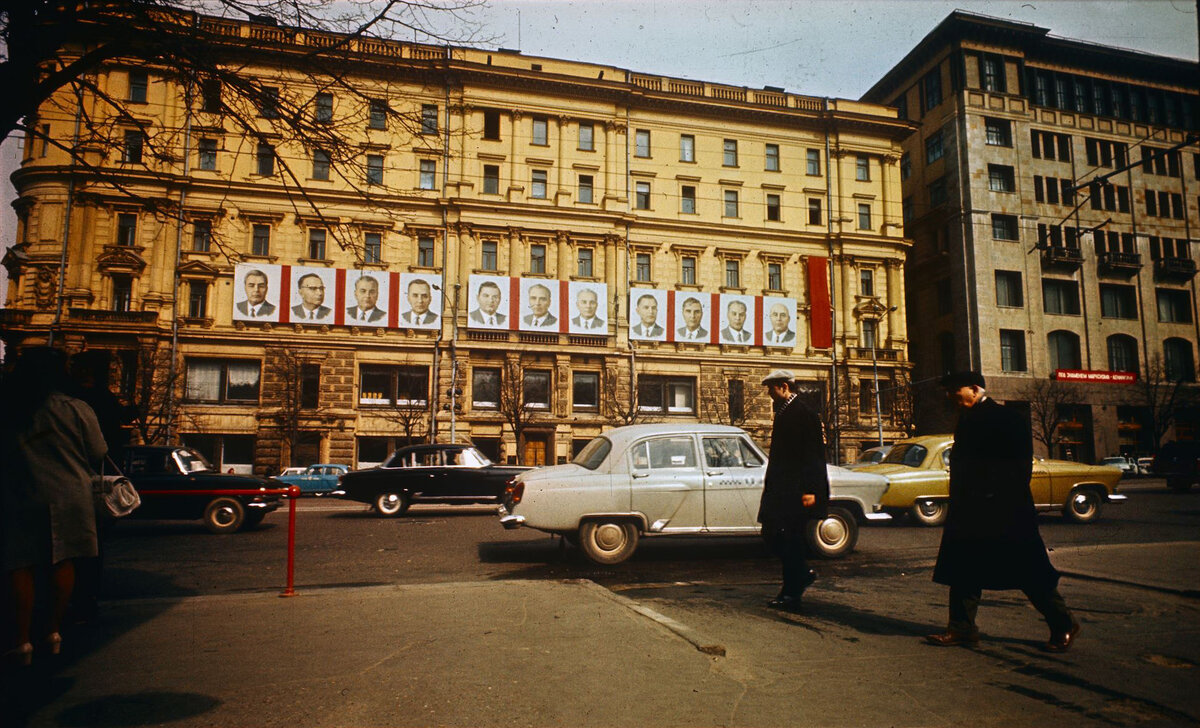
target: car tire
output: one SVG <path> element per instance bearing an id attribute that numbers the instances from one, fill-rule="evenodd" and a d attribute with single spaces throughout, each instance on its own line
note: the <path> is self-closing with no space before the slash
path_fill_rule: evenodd
<path id="1" fill-rule="evenodd" d="M 912 517 L 921 525 L 933 527 L 943 525 L 948 515 L 949 505 L 948 500 L 924 499 L 918 499 L 909 511 Z"/>
<path id="2" fill-rule="evenodd" d="M 1187 493 L 1191 488 L 1193 482 L 1190 478 L 1182 477 L 1172 477 L 1167 479 L 1167 485 L 1170 490 L 1176 493 Z"/>
<path id="3" fill-rule="evenodd" d="M 375 499 L 373 504 L 375 509 L 381 516 L 388 517 L 395 517 L 403 514 L 408 510 L 409 504 L 409 498 L 405 493 L 385 492 L 379 494 Z"/>
<path id="4" fill-rule="evenodd" d="M 1097 489 L 1089 487 L 1080 487 L 1072 490 L 1064 506 L 1063 514 L 1067 520 L 1077 523 L 1089 523 L 1098 519 L 1102 510 L 1103 498 Z"/>
<path id="5" fill-rule="evenodd" d="M 598 520 L 586 522 L 580 526 L 578 542 L 583 552 L 593 562 L 603 565 L 611 565 L 620 563 L 628 559 L 635 552 L 639 538 L 639 534 L 636 525 L 627 521 Z"/>
<path id="6" fill-rule="evenodd" d="M 829 508 L 827 516 L 823 519 L 810 522 L 806 534 L 811 553 L 820 558 L 831 559 L 840 558 L 854 550 L 857 541 L 859 530 L 857 520 L 851 512 L 843 508 L 834 506 Z"/>
<path id="7" fill-rule="evenodd" d="M 219 497 L 210 502 L 205 509 L 203 517 L 205 527 L 212 533 L 217 534 L 233 533 L 242 528 L 246 520 L 245 508 L 241 502 L 231 497 Z"/>

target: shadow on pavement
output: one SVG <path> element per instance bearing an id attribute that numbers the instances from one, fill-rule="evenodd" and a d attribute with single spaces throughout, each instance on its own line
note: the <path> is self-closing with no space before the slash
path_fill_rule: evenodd
<path id="1" fill-rule="evenodd" d="M 67 708 L 56 716 L 56 724 L 67 728 L 115 728 L 129 726 L 155 725 L 200 715 L 218 707 L 222 702 L 210 696 L 192 693 L 156 692 L 142 692 L 119 695 L 111 695 Z"/>

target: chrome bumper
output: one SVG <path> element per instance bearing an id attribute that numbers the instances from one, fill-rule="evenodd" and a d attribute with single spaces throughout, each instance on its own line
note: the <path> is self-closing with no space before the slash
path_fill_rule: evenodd
<path id="1" fill-rule="evenodd" d="M 522 527 L 525 522 L 524 516 L 510 514 L 504 505 L 497 506 L 501 525 L 507 530 L 513 530 Z"/>
<path id="2" fill-rule="evenodd" d="M 1121 503 L 1127 501 L 1127 496 L 1122 494 L 1109 494 L 1105 500 L 1108 503 Z"/>
<path id="3" fill-rule="evenodd" d="M 891 514 L 883 512 L 873 512 L 871 513 L 864 513 L 864 519 L 874 522 L 877 521 L 888 521 L 892 520 Z"/>
<path id="4" fill-rule="evenodd" d="M 329 491 L 328 495 L 333 496 L 339 497 L 343 497 L 346 495 L 346 491 L 339 489 L 334 489 L 336 490 Z"/>

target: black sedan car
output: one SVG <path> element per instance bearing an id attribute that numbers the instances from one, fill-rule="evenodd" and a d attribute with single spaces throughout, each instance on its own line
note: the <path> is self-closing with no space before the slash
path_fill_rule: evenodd
<path id="1" fill-rule="evenodd" d="M 130 446 L 125 449 L 122 469 L 141 496 L 142 504 L 131 514 L 137 518 L 190 520 L 202 519 L 207 529 L 214 533 L 229 533 L 258 525 L 265 515 L 279 507 L 281 496 L 275 494 L 227 495 L 209 493 L 204 491 L 232 491 L 282 488 L 287 486 L 276 481 L 247 475 L 221 474 L 201 455 L 190 448 L 162 446 Z"/>
<path id="2" fill-rule="evenodd" d="M 458 444 L 431 444 L 410 446 L 397 450 L 382 466 L 349 472 L 341 477 L 340 486 L 332 495 L 369 504 L 382 516 L 394 517 L 404 513 L 412 503 L 461 504 L 498 503 L 509 480 L 530 468 L 495 465 L 474 446 Z"/>

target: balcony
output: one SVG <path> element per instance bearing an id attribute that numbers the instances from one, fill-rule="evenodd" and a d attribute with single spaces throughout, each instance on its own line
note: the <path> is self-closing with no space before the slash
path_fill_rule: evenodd
<path id="1" fill-rule="evenodd" d="M 1190 280 L 1195 276 L 1197 268 L 1195 261 L 1190 258 L 1166 257 L 1155 260 L 1155 272 L 1158 277 L 1179 280 Z"/>
<path id="2" fill-rule="evenodd" d="M 1083 257 L 1080 249 L 1054 245 L 1042 248 L 1041 259 L 1044 266 L 1076 269 L 1082 266 Z"/>
<path id="3" fill-rule="evenodd" d="M 0 308 L 0 326 L 21 326 L 28 325 L 32 320 L 35 310 L 21 309 Z"/>
<path id="4" fill-rule="evenodd" d="M 847 358 L 851 359 L 872 360 L 883 362 L 894 362 L 899 361 L 900 350 L 885 348 L 878 348 L 874 349 L 874 357 L 872 348 L 868 347 L 847 347 Z"/>
<path id="5" fill-rule="evenodd" d="M 1137 273 L 1142 267 L 1141 254 L 1112 251 L 1099 254 L 1098 259 L 1099 269 L 1104 272 L 1127 276 L 1131 276 Z"/>
<path id="6" fill-rule="evenodd" d="M 158 311 L 116 311 L 92 309 L 70 308 L 69 313 L 72 320 L 83 322 L 120 324 L 154 324 L 158 318 Z"/>

